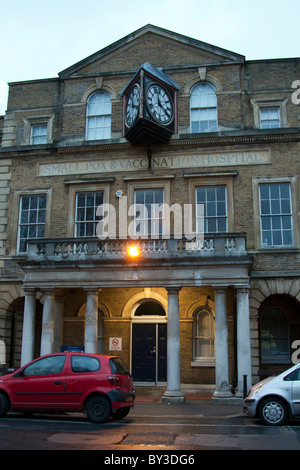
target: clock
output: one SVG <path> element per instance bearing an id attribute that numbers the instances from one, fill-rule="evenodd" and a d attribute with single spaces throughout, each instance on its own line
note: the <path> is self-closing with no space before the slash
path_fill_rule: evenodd
<path id="1" fill-rule="evenodd" d="M 177 110 L 177 94 L 180 88 L 163 70 L 160 66 L 158 69 L 147 62 L 141 65 L 135 74 L 122 91 L 121 95 L 123 99 L 123 136 L 132 144 L 142 145 L 146 146 L 148 154 L 150 154 L 150 147 L 156 144 L 167 143 L 173 135 L 177 133 L 177 125 L 178 121 Z"/>
<path id="2" fill-rule="evenodd" d="M 156 83 L 152 83 L 147 87 L 146 94 L 146 102 L 148 110 L 153 119 L 162 125 L 167 125 L 172 121 L 173 117 L 173 104 L 170 96 L 166 89 Z"/>
<path id="3" fill-rule="evenodd" d="M 140 100 L 140 92 L 138 84 L 135 84 L 129 93 L 126 105 L 125 114 L 125 120 L 127 127 L 131 127 L 135 121 L 138 115 Z"/>

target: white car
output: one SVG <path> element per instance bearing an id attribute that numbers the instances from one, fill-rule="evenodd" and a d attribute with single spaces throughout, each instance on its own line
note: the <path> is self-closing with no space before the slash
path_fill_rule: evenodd
<path id="1" fill-rule="evenodd" d="M 282 425 L 287 419 L 300 418 L 300 364 L 296 364 L 289 369 L 277 376 L 271 376 L 251 387 L 250 391 L 244 400 L 244 411 L 251 417 L 257 417 L 261 419 L 264 424 L 273 425 Z"/>

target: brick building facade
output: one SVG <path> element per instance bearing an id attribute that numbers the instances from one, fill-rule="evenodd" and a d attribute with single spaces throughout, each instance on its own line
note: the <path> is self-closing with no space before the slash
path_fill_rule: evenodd
<path id="1" fill-rule="evenodd" d="M 182 384 L 216 386 L 215 398 L 242 394 L 243 376 L 247 376 L 248 384 L 276 370 L 289 367 L 300 335 L 299 202 L 299 148 L 300 107 L 293 100 L 293 83 L 300 78 L 300 59 L 246 61 L 244 56 L 150 25 L 148 25 L 59 73 L 57 78 L 11 83 L 0 151 L 0 335 L 6 346 L 5 367 L 15 367 L 41 354 L 60 351 L 63 346 L 84 348 L 88 352 L 118 353 L 130 367 L 136 383 L 166 386 L 165 398 L 179 401 L 184 399 Z M 170 86 L 174 83 L 173 114 L 165 119 L 177 125 L 170 137 L 134 143 L 125 138 L 127 112 L 149 112 L 148 120 L 159 136 L 167 126 L 162 115 L 150 118 L 149 90 L 159 84 L 170 98 Z M 135 87 L 141 92 L 138 111 L 127 106 L 139 70 L 149 78 L 143 103 L 141 82 Z M 104 212 L 104 219 L 113 230 L 104 238 L 98 206 L 111 204 L 110 214 Z M 141 254 L 132 259 L 127 251 L 134 234 Z M 159 203 L 160 211 L 143 214 L 137 209 L 140 202 L 148 208 Z M 156 110 L 170 111 L 160 98 Z M 182 214 L 181 237 L 174 229 Z M 170 223 L 169 237 L 164 234 L 168 219 Z M 204 228 L 204 239 L 198 237 L 200 226 Z M 185 230 L 184 221 L 192 226 Z"/>

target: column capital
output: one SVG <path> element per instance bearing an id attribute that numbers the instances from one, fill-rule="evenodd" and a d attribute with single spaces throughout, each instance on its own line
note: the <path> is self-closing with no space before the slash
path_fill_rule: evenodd
<path id="1" fill-rule="evenodd" d="M 166 289 L 168 293 L 178 293 L 181 289 L 183 287 L 179 286 L 173 286 L 171 287 L 165 287 L 165 289 Z"/>
<path id="2" fill-rule="evenodd" d="M 44 296 L 47 295 L 55 295 L 55 288 L 53 288 L 49 287 L 51 288 L 46 288 L 41 290 L 41 292 Z"/>
<path id="3" fill-rule="evenodd" d="M 213 286 L 214 290 L 219 293 L 226 293 L 228 288 L 228 286 L 226 285 L 215 285 L 217 286 Z"/>
<path id="4" fill-rule="evenodd" d="M 235 286 L 236 292 L 239 293 L 249 293 L 250 289 L 250 288 L 249 284 L 248 286 Z"/>
<path id="5" fill-rule="evenodd" d="M 98 287 L 86 287 L 88 288 L 84 288 L 84 291 L 87 293 L 98 293 L 99 289 Z"/>
<path id="6" fill-rule="evenodd" d="M 36 290 L 35 288 L 27 287 L 25 288 L 23 288 L 24 294 L 27 295 L 35 295 L 37 291 Z"/>

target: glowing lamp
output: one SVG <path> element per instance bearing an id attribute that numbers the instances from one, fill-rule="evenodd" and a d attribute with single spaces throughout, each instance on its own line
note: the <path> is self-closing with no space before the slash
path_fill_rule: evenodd
<path id="1" fill-rule="evenodd" d="M 129 256 L 133 258 L 135 258 L 139 256 L 140 254 L 140 250 L 136 245 L 132 245 L 128 247 L 127 251 Z"/>

